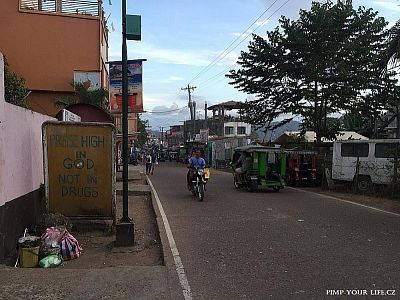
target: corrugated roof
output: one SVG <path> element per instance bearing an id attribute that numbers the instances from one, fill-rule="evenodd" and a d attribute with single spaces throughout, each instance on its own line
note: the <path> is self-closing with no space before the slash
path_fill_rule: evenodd
<path id="1" fill-rule="evenodd" d="M 368 138 L 356 132 L 352 131 L 339 131 L 339 132 L 336 136 L 336 140 L 368 140 Z M 316 133 L 313 131 L 306 131 L 304 135 L 305 140 L 308 142 L 315 142 L 316 140 Z M 300 131 L 285 131 L 281 136 L 274 140 L 279 140 L 280 137 L 284 135 L 291 136 L 300 136 Z M 333 142 L 333 140 L 325 139 L 327 138 L 322 138 L 322 142 Z"/>
<path id="2" fill-rule="evenodd" d="M 208 110 L 211 110 L 220 108 L 224 108 L 225 110 L 240 109 L 243 105 L 245 103 L 237 101 L 236 101 L 230 100 L 232 101 L 227 101 L 222 103 L 216 104 L 209 107 L 208 106 Z"/>

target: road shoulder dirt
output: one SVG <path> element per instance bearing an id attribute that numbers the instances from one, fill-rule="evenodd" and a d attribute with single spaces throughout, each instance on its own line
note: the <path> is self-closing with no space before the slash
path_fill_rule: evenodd
<path id="1" fill-rule="evenodd" d="M 352 202 L 379 209 L 390 212 L 400 214 L 400 200 L 386 198 L 369 195 L 357 194 L 345 191 L 331 190 L 327 190 L 319 188 L 310 188 L 304 187 L 299 189 L 320 194 L 338 198 L 343 200 Z"/>

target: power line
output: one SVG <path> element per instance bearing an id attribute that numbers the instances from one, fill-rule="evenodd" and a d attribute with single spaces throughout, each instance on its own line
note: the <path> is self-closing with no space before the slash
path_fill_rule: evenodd
<path id="1" fill-rule="evenodd" d="M 227 68 L 208 79 L 205 80 L 199 84 L 199 89 L 203 89 L 203 88 L 208 85 L 206 83 L 210 81 L 224 73 L 228 70 L 238 64 L 237 63 L 237 62 Z M 223 57 L 221 59 L 223 58 L 229 53 L 235 49 L 252 34 L 260 27 L 263 25 L 258 25 L 252 32 L 247 35 L 233 48 Z M 268 17 L 267 20 L 269 20 L 284 6 L 291 0 L 286 0 L 283 4 Z"/>
<path id="2" fill-rule="evenodd" d="M 237 63 L 234 63 L 226 68 L 222 71 L 211 77 L 205 80 L 198 85 L 200 90 L 209 85 L 208 82 L 211 81 L 227 71 L 237 65 Z M 218 81 L 219 83 L 219 80 Z"/>
<path id="3" fill-rule="evenodd" d="M 148 111 L 145 113 L 156 114 L 161 114 L 175 112 L 189 108 L 186 106 L 183 107 L 171 110 L 161 111 Z"/>
<path id="4" fill-rule="evenodd" d="M 267 11 L 271 9 L 271 8 L 275 3 L 279 1 L 280 0 L 275 0 L 258 18 L 249 26 L 230 44 L 208 65 L 198 73 L 195 77 L 191 79 L 189 83 L 193 82 L 196 79 L 203 73 L 207 72 L 210 69 L 219 61 L 228 55 L 231 51 L 237 47 L 237 46 L 231 50 L 227 52 L 226 52 L 235 42 L 241 38 L 243 34 L 244 34 L 260 19 L 264 16 Z M 256 28 L 258 28 L 263 25 L 260 25 Z"/>
<path id="5" fill-rule="evenodd" d="M 203 86 L 204 87 L 199 88 L 199 90 L 203 90 L 203 89 L 211 87 L 225 80 L 227 78 L 223 77 L 215 81 L 210 82 L 210 83 Z"/>

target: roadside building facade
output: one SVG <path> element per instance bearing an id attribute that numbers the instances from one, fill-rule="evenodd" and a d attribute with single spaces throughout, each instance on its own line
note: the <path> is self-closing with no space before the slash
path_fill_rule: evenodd
<path id="1" fill-rule="evenodd" d="M 35 111 L 52 116 L 56 115 L 59 110 L 53 103 L 55 98 L 74 95 L 71 83 L 75 81 L 83 82 L 93 88 L 107 87 L 108 81 L 108 74 L 106 66 L 108 54 L 108 34 L 106 22 L 103 13 L 101 0 L 70 1 L 62 0 L 9 0 L 1 2 L 0 17 L 0 50 L 5 56 L 11 69 L 25 79 L 28 90 L 27 101 L 30 108 Z"/>
<path id="2" fill-rule="evenodd" d="M 184 133 L 185 141 L 197 141 L 207 143 L 208 155 L 208 163 L 214 167 L 219 168 L 226 168 L 229 164 L 234 148 L 250 144 L 250 138 L 252 131 L 252 127 L 250 124 L 246 123 L 239 117 L 233 116 L 228 114 L 227 111 L 237 110 L 241 108 L 243 104 L 241 102 L 233 101 L 228 101 L 208 107 L 207 110 L 212 112 L 212 117 L 199 120 L 187 120 L 184 124 Z M 203 141 L 201 132 L 207 129 L 207 139 Z"/>
<path id="3" fill-rule="evenodd" d="M 184 136 L 184 126 L 182 125 L 172 125 L 174 126 L 170 126 L 170 128 L 166 133 L 166 138 L 165 138 L 168 148 L 179 148 L 179 146 L 183 145 L 185 141 Z"/>

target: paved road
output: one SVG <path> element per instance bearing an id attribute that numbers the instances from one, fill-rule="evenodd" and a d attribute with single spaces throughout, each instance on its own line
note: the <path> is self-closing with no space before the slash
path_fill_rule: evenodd
<path id="1" fill-rule="evenodd" d="M 200 202 L 187 191 L 185 180 L 186 169 L 173 163 L 161 163 L 154 174 L 150 177 L 157 191 L 169 221 L 186 273 L 194 299 L 335 299 L 327 294 L 327 290 L 353 289 L 366 290 L 369 295 L 371 289 L 396 290 L 396 298 L 400 297 L 400 217 L 376 211 L 309 193 L 286 189 L 278 193 L 270 192 L 249 193 L 244 191 L 238 191 L 233 187 L 231 174 L 217 171 L 213 171 L 204 202 Z M 344 299 L 354 299 L 348 296 Z"/>

